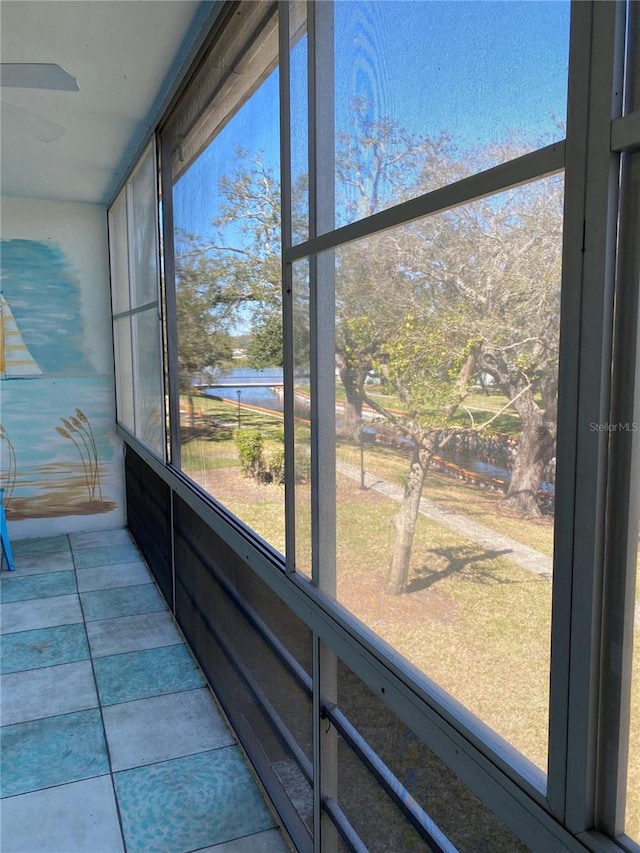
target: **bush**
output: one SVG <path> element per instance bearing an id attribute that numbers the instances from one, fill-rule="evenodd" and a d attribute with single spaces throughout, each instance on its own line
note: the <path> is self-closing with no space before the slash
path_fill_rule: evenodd
<path id="1" fill-rule="evenodd" d="M 263 483 L 282 483 L 284 476 L 284 447 L 275 449 L 265 459 L 264 450 L 264 441 L 262 433 L 255 429 L 242 429 L 237 431 L 235 440 L 242 470 L 245 475 L 252 477 Z"/>
<path id="2" fill-rule="evenodd" d="M 285 457 L 284 448 L 279 448 L 270 454 L 267 461 L 267 468 L 272 477 L 272 481 L 278 484 L 282 482 L 284 478 L 284 473 Z"/>
<path id="3" fill-rule="evenodd" d="M 240 460 L 241 468 L 244 474 L 255 477 L 259 476 L 265 467 L 263 456 L 263 438 L 261 433 L 255 429 L 241 429 L 236 432 L 235 440 Z"/>

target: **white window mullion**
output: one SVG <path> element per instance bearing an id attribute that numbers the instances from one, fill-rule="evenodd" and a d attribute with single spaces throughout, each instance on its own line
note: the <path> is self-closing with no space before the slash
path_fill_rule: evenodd
<path id="1" fill-rule="evenodd" d="M 574 833 L 584 832 L 594 825 L 601 626 L 607 436 L 590 425 L 606 422 L 609 411 L 611 338 L 619 157 L 610 150 L 611 120 L 620 114 L 624 6 L 620 3 L 573 3 L 566 158 L 566 185 L 558 423 L 558 463 L 556 489 L 556 541 L 554 562 L 548 799 L 552 811 Z"/>
<path id="2" fill-rule="evenodd" d="M 287 260 L 293 261 L 356 241 L 397 227 L 498 193 L 561 171 L 565 161 L 565 143 L 560 141 L 426 193 L 335 229 L 327 228 L 311 234 L 308 240 L 291 247 L 286 253 Z"/>
<path id="3" fill-rule="evenodd" d="M 166 433 L 165 398 L 166 390 L 165 385 L 164 354 L 164 326 L 162 312 L 162 292 L 161 273 L 162 267 L 160 207 L 159 145 L 156 134 L 150 144 L 152 148 L 151 155 L 153 161 L 154 187 L 153 207 L 155 242 L 156 268 L 156 292 L 155 315 L 157 319 L 157 333 L 159 342 L 157 368 L 160 380 L 159 385 L 162 397 L 158 401 L 160 413 L 161 447 L 155 450 L 161 454 L 162 459 L 166 461 L 166 450 L 167 446 Z"/>
<path id="4" fill-rule="evenodd" d="M 292 243 L 291 185 L 291 139 L 290 26 L 289 3 L 279 2 L 278 10 L 279 32 L 279 84 L 280 106 L 281 235 L 282 257 L 283 364 L 284 398 L 285 466 L 285 537 L 286 571 L 295 571 L 295 447 L 294 414 L 295 389 L 294 385 L 293 280 L 292 264 L 284 260 L 285 253 Z"/>
<path id="5" fill-rule="evenodd" d="M 630 713 L 638 538 L 640 444 L 632 429 L 638 422 L 638 377 L 640 373 L 640 349 L 638 345 L 638 312 L 640 276 L 640 246 L 636 236 L 640 229 L 640 154 L 636 154 L 637 165 L 633 170 L 631 162 L 624 163 L 623 172 L 616 312 L 613 391 L 610 424 L 625 427 L 609 432 L 610 458 L 608 494 L 606 563 L 603 596 L 603 653 L 597 803 L 597 827 L 614 838 L 624 832 L 626 804 L 630 725 Z"/>
<path id="6" fill-rule="evenodd" d="M 176 313 L 173 205 L 172 193 L 173 189 L 171 170 L 171 142 L 169 136 L 160 136 L 160 168 L 162 195 L 162 211 L 164 286 L 165 308 L 166 313 L 165 324 L 167 339 L 166 355 L 167 359 L 167 386 L 169 417 L 169 452 L 171 464 L 179 469 L 181 462 L 179 381 L 177 320 Z"/>
<path id="7" fill-rule="evenodd" d="M 620 152 L 630 150 L 636 150 L 640 149 L 640 108 L 624 116 L 617 119 L 612 123 L 611 140 L 611 147 L 613 151 Z"/>
<path id="8" fill-rule="evenodd" d="M 599 743 L 599 764 L 596 817 L 598 828 L 612 837 L 622 835 L 629 824 L 627 802 L 633 672 L 633 656 L 640 652 L 633 648 L 635 622 L 638 551 L 638 521 L 640 509 L 640 442 L 636 433 L 640 416 L 640 347 L 639 343 L 640 299 L 640 150 L 622 156 L 614 337 L 611 422 L 616 428 L 609 433 L 610 459 L 605 560 L 602 679 Z M 640 112 L 634 112 L 640 104 L 640 7 L 636 4 L 629 7 L 631 19 L 628 26 L 629 50 L 626 86 L 628 118 L 640 117 Z"/>
<path id="9" fill-rule="evenodd" d="M 133 219 L 133 203 L 130 177 L 125 188 L 127 229 L 129 305 L 130 312 L 129 323 L 131 346 L 131 369 L 132 401 L 132 415 L 133 419 L 132 430 L 135 436 L 139 436 L 140 420 L 138 384 L 138 361 L 137 357 L 138 349 L 137 319 L 130 311 L 135 305 L 136 292 L 135 269 L 135 236 L 132 225 Z"/>
<path id="10" fill-rule="evenodd" d="M 139 418 L 137 412 L 137 395 L 136 388 L 137 384 L 136 367 L 136 331 L 134 327 L 134 318 L 131 314 L 131 308 L 134 303 L 134 287 L 133 272 L 134 262 L 132 258 L 131 207 L 131 195 L 128 182 L 124 189 L 124 206 L 126 226 L 127 258 L 127 284 L 128 304 L 127 302 L 129 347 L 127 355 L 129 363 L 127 368 L 131 381 L 131 423 L 127 425 L 135 436 Z"/>
<path id="11" fill-rule="evenodd" d="M 312 434 L 312 522 L 313 580 L 324 591 L 335 594 L 335 266 L 333 252 L 313 256 L 310 266 L 311 324 L 311 412 Z M 335 222 L 335 159 L 333 53 L 333 3 L 311 3 L 309 11 L 309 45 L 310 67 L 309 98 L 309 173 L 310 195 L 310 234 L 314 237 L 332 230 Z"/>
<path id="12" fill-rule="evenodd" d="M 336 588 L 335 342 L 335 267 L 334 252 L 311 255 L 309 266 L 310 284 L 311 400 L 312 578 L 318 588 L 335 598 Z M 312 239 L 335 228 L 335 200 L 334 13 L 333 2 L 308 3 L 309 145 L 309 235 Z M 314 847 L 315 851 L 335 849 L 337 845 L 337 832 L 322 809 L 325 798 L 338 799 L 338 764 L 336 731 L 321 724 L 321 703 L 337 701 L 337 660 L 335 654 L 314 635 L 314 698 Z"/>

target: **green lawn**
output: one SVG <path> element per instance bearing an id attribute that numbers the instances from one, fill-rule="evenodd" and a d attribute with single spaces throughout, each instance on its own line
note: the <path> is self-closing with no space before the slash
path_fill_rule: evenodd
<path id="1" fill-rule="evenodd" d="M 463 404 L 449 423 L 462 428 L 472 428 L 477 429 L 498 414 L 489 427 L 490 431 L 516 436 L 520 434 L 520 421 L 518 416 L 510 407 L 503 411 L 508 402 L 506 396 L 495 394 L 486 395 L 477 393 L 468 395 Z M 404 411 L 406 406 L 399 397 L 387 394 L 368 388 L 367 393 L 370 398 L 384 407 L 391 410 Z M 339 401 L 344 400 L 344 390 L 339 386 L 336 392 L 336 396 Z M 438 414 L 434 409 L 430 414 L 434 417 Z"/>
<path id="2" fill-rule="evenodd" d="M 412 554 L 409 590 L 404 596 L 392 597 L 383 591 L 394 537 L 393 521 L 398 504 L 372 490 L 360 491 L 358 482 L 339 475 L 337 495 L 337 599 L 376 633 L 540 767 L 546 769 L 551 591 L 551 583 L 523 570 L 498 553 L 490 551 L 420 515 Z M 183 468 L 199 483 L 209 470 L 215 478 L 215 496 L 278 550 L 284 552 L 284 492 L 281 486 L 257 484 L 241 476 L 234 439 L 238 411 L 234 405 L 199 397 L 194 427 L 184 414 Z M 553 523 L 551 519 L 523 519 L 507 512 L 500 498 L 430 471 L 424 497 L 550 556 L 553 550 Z M 640 653 L 634 655 L 635 704 L 632 719 L 627 832 L 640 833 L 640 694 Z M 403 483 L 409 460 L 389 448 L 365 444 L 364 459 L 366 473 L 394 483 Z M 298 565 L 304 570 L 310 565 L 309 482 L 296 484 Z M 277 446 L 282 429 L 282 418 L 242 409 L 241 426 L 258 428 L 266 435 L 266 444 Z M 360 445 L 339 441 L 337 458 L 360 469 Z M 308 439 L 308 430 L 302 422 L 296 427 L 302 446 Z M 636 632 L 636 648 L 640 650 L 640 631 Z"/>

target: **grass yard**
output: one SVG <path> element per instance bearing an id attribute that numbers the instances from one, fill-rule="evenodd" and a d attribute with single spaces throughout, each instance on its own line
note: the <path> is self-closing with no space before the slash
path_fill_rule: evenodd
<path id="1" fill-rule="evenodd" d="M 430 471 L 427 476 L 423 497 L 435 500 L 442 505 L 504 535 L 508 536 L 548 556 L 553 556 L 553 520 L 550 516 L 538 519 L 525 519 L 509 511 L 500 495 L 483 491 L 434 471 Z M 364 467 L 366 472 L 386 481 L 401 485 L 405 482 L 408 467 L 408 458 L 399 454 L 392 449 L 365 443 L 364 452 Z M 339 444 L 337 453 L 338 459 L 360 467 L 360 445 L 344 443 Z"/>
<path id="2" fill-rule="evenodd" d="M 550 650 L 551 583 L 526 571 L 499 554 L 425 517 L 419 516 L 412 554 L 408 593 L 395 598 L 384 591 L 394 537 L 393 520 L 399 504 L 371 489 L 359 490 L 359 482 L 339 473 L 337 484 L 337 573 L 335 597 L 373 631 L 470 710 L 539 767 L 546 771 Z M 234 438 L 238 410 L 231 404 L 199 397 L 199 412 L 193 425 L 185 417 L 181 463 L 186 472 L 280 552 L 284 553 L 284 487 L 259 483 L 241 475 Z M 457 513 L 550 556 L 553 548 L 553 519 L 523 519 L 507 511 L 501 498 L 430 471 L 424 496 Z M 634 705 L 632 712 L 627 833 L 640 836 L 640 651 L 634 657 Z M 400 485 L 406 475 L 408 460 L 388 448 L 364 445 L 365 472 Z M 298 530 L 296 562 L 303 571 L 310 563 L 309 482 L 296 484 Z M 278 446 L 283 420 L 260 411 L 241 410 L 241 426 L 258 428 L 266 435 L 265 447 Z M 360 445 L 341 442 L 337 449 L 338 459 L 360 469 Z M 636 649 L 640 650 L 640 630 L 636 632 Z"/>
<path id="3" fill-rule="evenodd" d="M 546 768 L 546 753 L 551 591 L 550 584 L 424 517 L 419 517 L 412 555 L 410 582 L 406 595 L 398 597 L 385 595 L 384 588 L 393 542 L 393 518 L 398 507 L 380 494 L 361 492 L 353 482 L 340 479 L 339 541 L 337 599 L 425 674 L 439 684 L 539 766 Z"/>
<path id="4" fill-rule="evenodd" d="M 511 409 L 504 410 L 508 402 L 505 396 L 494 394 L 486 395 L 479 393 L 467 395 L 463 405 L 451 419 L 451 424 L 461 427 L 470 428 L 476 428 L 498 415 L 490 424 L 490 431 L 518 436 L 520 431 L 520 423 L 519 416 Z M 391 410 L 403 411 L 406 407 L 399 397 L 386 394 L 367 388 L 367 393 L 370 398 L 384 407 Z M 343 400 L 345 395 L 342 387 L 338 386 L 336 390 L 336 397 L 338 401 Z M 437 416 L 435 409 L 432 413 Z"/>
<path id="5" fill-rule="evenodd" d="M 627 791 L 626 822 L 626 833 L 636 840 L 640 839 L 640 630 L 636 629 L 634 633 L 634 648 L 631 709 L 628 770 Z"/>

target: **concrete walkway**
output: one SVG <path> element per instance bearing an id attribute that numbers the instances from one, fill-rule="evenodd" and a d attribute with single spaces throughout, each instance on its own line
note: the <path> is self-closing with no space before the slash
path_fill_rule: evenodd
<path id="1" fill-rule="evenodd" d="M 423 497 L 420 503 L 420 513 L 453 531 L 462 534 L 472 541 L 493 551 L 505 552 L 501 555 L 526 570 L 550 580 L 552 576 L 552 558 L 545 555 L 511 538 L 501 534 L 449 509 L 445 508 L 433 501 Z M 365 484 L 368 489 L 378 492 L 398 502 L 402 501 L 403 491 L 401 486 L 391 484 L 365 473 Z M 337 470 L 353 479 L 360 480 L 360 469 L 355 466 L 337 461 Z"/>
<path id="2" fill-rule="evenodd" d="M 443 507 L 435 502 L 423 497 L 420 504 L 420 513 L 447 528 L 466 537 L 475 543 L 494 551 L 500 551 L 502 556 L 529 572 L 536 574 L 550 581 L 552 580 L 553 562 L 551 558 L 509 537 L 505 536 L 470 519 L 465 516 Z M 385 482 L 365 472 L 365 484 L 368 489 L 378 492 L 400 503 L 404 494 L 402 487 Z M 359 482 L 361 475 L 359 467 L 337 461 L 337 471 Z M 634 625 L 640 630 L 640 602 L 636 602 Z"/>

